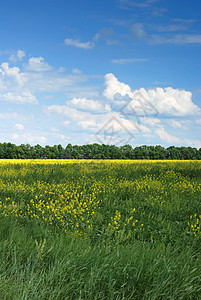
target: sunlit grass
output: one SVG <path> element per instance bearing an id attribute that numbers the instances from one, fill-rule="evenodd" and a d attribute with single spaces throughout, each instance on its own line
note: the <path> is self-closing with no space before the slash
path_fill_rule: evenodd
<path id="1" fill-rule="evenodd" d="M 164 294 L 175 299 L 198 299 L 200 276 L 198 271 L 201 266 L 200 258 L 201 234 L 201 161 L 175 161 L 83 160 L 0 160 L 0 212 L 2 251 L 2 262 L 4 262 L 6 253 L 10 253 L 7 257 L 11 267 L 9 271 L 4 270 L 3 288 L 0 292 L 6 293 L 4 299 L 13 299 L 12 292 L 5 291 L 12 267 L 27 282 L 32 279 L 32 284 L 37 282 L 38 288 L 34 298 L 29 288 L 20 283 L 22 290 L 16 288 L 19 283 L 17 277 L 12 275 L 11 287 L 18 293 L 15 299 L 39 298 L 44 299 L 76 299 L 162 299 Z M 57 292 L 61 292 L 61 296 L 54 297 L 39 284 L 38 278 L 45 282 L 53 279 L 52 287 L 48 289 L 56 292 L 56 285 L 62 280 L 57 271 L 68 272 L 60 265 L 70 258 L 64 247 L 70 251 L 70 247 L 74 248 L 68 267 L 73 269 L 74 277 L 66 279 L 73 287 L 71 292 L 63 286 Z M 80 270 L 79 262 L 75 263 L 83 246 L 86 256 L 84 260 L 80 259 Z M 142 273 L 137 276 L 135 288 L 132 283 L 135 273 L 132 269 Z M 134 256 L 136 255 L 140 262 L 144 254 L 146 260 L 137 266 Z M 29 265 L 30 274 L 24 275 L 24 268 Z M 161 283 L 160 273 L 167 279 L 166 283 Z M 180 272 L 179 280 L 175 281 L 177 267 Z M 111 269 L 111 277 L 106 276 L 107 267 Z M 84 273 L 89 282 L 82 279 L 82 271 Z M 57 265 L 54 273 L 49 266 Z M 159 261 L 159 272 L 157 275 L 157 256 Z M 163 270 L 164 266 L 166 260 L 167 269 Z M 133 257 L 128 251 L 134 251 Z M 98 282 L 98 273 L 102 281 Z M 116 264 L 121 261 L 119 269 Z M 186 285 L 182 291 L 181 284 Z M 105 264 L 105 270 L 100 266 Z M 23 288 L 26 292 L 23 297 Z M 75 290 L 80 286 L 80 291 Z M 60 252 L 61 258 L 57 257 Z M 107 256 L 109 261 L 107 266 Z"/>

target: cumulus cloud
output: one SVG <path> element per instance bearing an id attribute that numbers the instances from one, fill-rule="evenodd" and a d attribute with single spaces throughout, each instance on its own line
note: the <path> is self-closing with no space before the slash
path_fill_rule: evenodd
<path id="1" fill-rule="evenodd" d="M 89 112 L 88 112 L 69 106 L 69 104 L 65 104 L 67 105 L 52 105 L 47 107 L 47 111 L 51 113 L 56 113 L 59 117 L 60 118 L 64 119 L 63 124 L 68 127 L 70 125 L 68 124 L 73 124 L 73 128 L 91 129 L 92 126 L 94 130 L 98 128 L 98 116 L 100 115 L 95 115 Z"/>
<path id="2" fill-rule="evenodd" d="M 31 93 L 29 89 L 25 88 L 25 80 L 23 74 L 21 73 L 19 68 L 15 67 L 9 67 L 9 65 L 6 61 L 6 63 L 2 63 L 0 67 L 0 101 L 4 101 L 21 104 L 29 103 L 30 104 L 37 104 L 38 102 L 35 96 Z"/>
<path id="3" fill-rule="evenodd" d="M 111 73 L 105 75 L 105 84 L 106 88 L 103 93 L 103 94 L 106 98 L 110 100 L 114 100 L 114 97 L 117 93 L 121 95 L 122 96 L 129 95 L 130 97 L 131 93 L 131 88 L 126 84 L 121 82 Z"/>
<path id="4" fill-rule="evenodd" d="M 30 93 L 30 91 L 26 90 L 24 90 L 20 92 L 20 94 L 8 92 L 6 93 L 0 94 L 0 100 L 3 101 L 19 104 L 37 104 L 38 102 L 35 96 Z"/>
<path id="5" fill-rule="evenodd" d="M 191 115 L 198 114 L 201 112 L 200 108 L 195 105 L 192 101 L 192 94 L 190 91 L 175 89 L 171 88 L 173 87 L 168 87 L 166 88 L 161 88 L 151 89 L 147 91 L 144 90 L 146 89 L 141 89 L 141 91 L 158 111 L 161 114 L 175 116 L 187 116 Z"/>
<path id="6" fill-rule="evenodd" d="M 161 140 L 167 143 L 172 144 L 178 144 L 182 141 L 179 138 L 170 134 L 167 131 L 166 132 L 164 128 L 159 128 L 155 130 L 155 133 L 159 136 Z"/>
<path id="7" fill-rule="evenodd" d="M 56 124 L 58 128 L 66 126 L 69 131 L 73 128 L 83 134 L 96 133 L 103 128 L 116 132 L 116 137 L 110 137 L 118 140 L 119 135 L 129 135 L 129 133 L 139 136 L 154 136 L 154 140 L 159 140 L 171 144 L 178 144 L 186 141 L 186 145 L 191 143 L 186 140 L 181 140 L 177 137 L 171 134 L 170 128 L 177 127 L 177 133 L 180 129 L 185 130 L 184 118 L 186 123 L 188 116 L 197 116 L 196 124 L 201 125 L 200 119 L 201 111 L 193 102 L 191 92 L 185 90 L 173 89 L 172 87 L 147 89 L 142 88 L 134 90 L 128 84 L 119 81 L 117 77 L 112 73 L 106 74 L 104 78 L 105 82 L 104 90 L 101 94 L 98 86 L 88 86 L 84 83 L 90 78 L 82 74 L 80 70 L 76 69 L 71 70 L 70 74 L 67 74 L 64 69 L 54 69 L 41 57 L 31 57 L 26 65 L 24 64 L 23 72 L 17 67 L 11 67 L 7 62 L 0 65 L 0 101 L 5 101 L 11 103 L 26 104 L 24 103 L 37 104 L 38 102 L 34 94 L 42 92 L 48 92 L 47 96 L 51 97 L 51 101 L 55 97 L 54 92 L 59 92 L 62 96 L 66 95 L 72 98 L 63 105 L 52 105 L 47 107 L 47 113 L 46 118 L 50 117 L 51 122 L 55 119 L 55 124 L 51 123 L 50 128 Z M 18 143 L 26 141 L 32 143 L 45 143 L 47 140 L 46 133 L 27 134 L 22 123 L 22 119 L 16 118 L 11 127 L 16 129 L 12 138 Z M 134 109 L 139 118 L 134 120 L 132 114 Z M 0 118 L 5 124 L 5 115 L 1 111 Z M 61 141 L 66 139 L 65 132 L 60 135 Z M 129 63 L 129 61 L 123 60 L 117 63 Z M 121 110 L 124 105 L 127 111 Z M 58 141 L 60 132 L 58 130 L 57 135 Z M 169 119 L 162 122 L 164 117 Z M 37 112 L 43 107 L 39 106 Z M 198 141 L 194 141 L 198 146 Z M 157 112 L 158 115 L 153 116 Z"/>
<path id="8" fill-rule="evenodd" d="M 77 122 L 83 120 L 88 119 L 91 115 L 90 113 L 82 111 L 79 111 L 78 109 L 71 107 L 68 105 L 50 105 L 52 106 L 47 106 L 47 111 L 52 112 L 54 112 L 58 114 L 68 118 L 69 119 L 73 120 Z M 68 122 L 69 124 L 69 120 L 67 120 Z"/>
<path id="9" fill-rule="evenodd" d="M 117 112 L 112 112 L 104 114 L 93 116 L 95 115 L 90 115 L 87 119 L 83 120 L 78 123 L 83 129 L 91 129 L 95 133 L 99 133 L 108 135 L 112 135 L 117 137 L 122 135 L 123 134 L 130 134 L 130 135 L 138 133 L 149 133 L 151 132 L 149 128 L 142 124 L 138 124 L 135 122 L 126 119 Z"/>
<path id="10" fill-rule="evenodd" d="M 25 140 L 28 143 L 39 143 L 44 144 L 47 140 L 47 138 L 43 136 L 36 135 L 29 133 L 14 133 L 13 135 L 12 133 L 12 138 L 15 142 L 16 143 L 24 143 Z"/>
<path id="11" fill-rule="evenodd" d="M 102 110 L 100 114 L 100 109 L 97 113 L 97 109 L 100 106 L 97 106 L 97 102 L 88 100 L 86 103 L 86 99 L 73 99 L 76 104 L 76 108 L 69 107 L 69 103 L 66 103 L 66 105 L 54 105 L 47 107 L 48 111 L 56 113 L 61 116 L 68 118 L 64 123 L 67 122 L 67 126 L 69 123 L 69 119 L 71 119 L 74 125 L 79 127 L 85 130 L 87 129 L 93 131 L 94 133 L 104 127 L 104 128 L 109 127 L 109 130 L 113 130 L 116 133 L 121 132 L 128 133 L 128 131 L 134 133 L 149 133 L 151 129 L 142 124 L 137 124 L 137 123 L 127 119 L 118 112 L 112 111 L 110 105 L 105 105 L 104 110 L 102 106 L 101 108 Z M 84 104 L 88 105 L 88 109 L 86 113 L 86 111 L 82 110 L 82 106 L 85 107 Z"/>
<path id="12" fill-rule="evenodd" d="M 92 128 L 95 129 L 93 128 L 97 129 L 97 124 L 95 120 L 83 120 L 85 121 L 80 121 L 78 124 L 84 129 L 88 129 Z"/>
<path id="13" fill-rule="evenodd" d="M 76 97 L 85 97 L 85 94 L 88 98 L 90 96 L 94 97 L 98 93 L 96 88 L 92 86 L 82 85 L 84 83 L 89 79 L 87 78 L 91 78 L 94 76 L 87 76 L 77 69 L 69 73 L 68 74 L 64 68 L 53 69 L 55 68 L 50 69 L 47 65 L 43 66 L 43 65 L 36 65 L 30 69 L 28 65 L 24 65 L 24 71 L 22 75 L 25 82 L 25 86 L 32 92 L 35 93 L 45 92 L 49 94 L 56 92 L 64 93 L 68 93 L 69 97 L 74 97 L 76 94 Z"/>
<path id="14" fill-rule="evenodd" d="M 40 56 L 41 57 L 31 57 L 29 60 L 28 65 L 25 66 L 25 69 L 29 71 L 38 72 L 44 72 L 52 70 L 52 67 L 47 63 L 45 63 L 44 58 Z"/>
<path id="15" fill-rule="evenodd" d="M 75 93 L 74 90 L 76 89 L 78 94 L 78 83 L 81 85 L 82 82 L 86 81 L 85 76 L 75 75 L 68 75 L 70 74 L 55 72 L 54 70 L 50 72 L 25 72 L 24 71 L 23 76 L 25 80 L 25 84 L 31 91 L 36 92 L 45 92 L 50 93 L 59 91 L 64 92 L 68 91 L 68 93 Z"/>
<path id="16" fill-rule="evenodd" d="M 74 39 L 68 39 L 68 38 L 64 40 L 65 45 L 69 46 L 73 46 L 79 48 L 86 49 L 84 50 L 88 49 L 92 49 L 94 47 L 94 43 L 92 42 L 82 42 L 78 39 L 72 40 Z"/>
<path id="17" fill-rule="evenodd" d="M 112 73 L 105 75 L 105 85 L 106 87 L 103 94 L 107 99 L 114 100 L 116 94 L 120 94 L 122 96 L 128 95 L 130 99 L 129 103 L 124 102 L 127 106 L 124 112 L 128 111 L 133 111 L 140 116 L 142 112 L 146 115 L 153 114 L 157 114 L 169 116 L 179 116 L 177 117 L 197 115 L 201 113 L 201 109 L 192 102 L 192 92 L 184 90 L 174 89 L 172 87 L 151 89 L 147 90 L 143 88 L 136 90 L 132 91 L 130 86 L 126 84 L 119 81 Z M 123 100 L 122 103 L 123 106 Z"/>
<path id="18" fill-rule="evenodd" d="M 18 50 L 16 54 L 12 54 L 9 58 L 9 59 L 12 63 L 16 63 L 16 62 L 20 61 L 26 56 L 25 51 L 21 50 Z"/>
<path id="19" fill-rule="evenodd" d="M 74 98 L 70 101 L 66 103 L 69 105 L 78 108 L 80 110 L 89 111 L 91 112 L 102 113 L 106 111 L 105 107 L 98 101 L 86 99 L 87 98 Z"/>
<path id="20" fill-rule="evenodd" d="M 24 80 L 22 74 L 20 73 L 20 69 L 17 67 L 9 67 L 9 63 L 5 62 L 6 63 L 2 63 L 0 67 L 0 76 L 1 86 L 3 86 L 3 81 L 5 85 L 9 85 L 11 88 L 13 85 L 22 86 L 24 82 Z"/>

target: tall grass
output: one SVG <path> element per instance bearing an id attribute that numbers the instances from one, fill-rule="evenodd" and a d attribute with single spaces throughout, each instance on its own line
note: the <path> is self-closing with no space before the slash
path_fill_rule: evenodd
<path id="1" fill-rule="evenodd" d="M 140 163 L 90 162 L 58 165 L 40 164 L 0 164 L 1 173 L 0 200 L 0 299 L 12 299 L 128 299 L 201 299 L 201 242 L 200 227 L 201 204 L 200 191 L 201 181 L 200 164 L 196 162 L 164 163 Z M 84 218 L 75 229 L 68 226 L 55 218 L 52 224 L 46 218 L 49 213 L 47 206 L 55 202 L 61 209 L 60 203 L 79 203 L 93 198 L 94 202 L 101 201 L 91 210 L 91 200 L 87 202 L 89 213 L 82 212 L 78 214 L 78 209 L 74 211 L 68 211 L 68 217 Z M 43 203 L 44 214 L 35 208 L 38 202 Z M 27 213 L 27 204 L 31 205 L 32 198 L 34 202 L 31 212 Z M 83 225 L 89 221 L 90 229 Z M 49 203 L 45 192 L 48 192 Z M 33 217 L 34 212 L 39 218 Z M 131 224 L 136 220 L 135 226 Z"/>

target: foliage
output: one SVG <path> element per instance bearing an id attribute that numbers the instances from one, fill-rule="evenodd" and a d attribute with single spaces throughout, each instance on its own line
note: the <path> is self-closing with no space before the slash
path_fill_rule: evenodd
<path id="1" fill-rule="evenodd" d="M 139 147 L 132 148 L 130 145 L 126 145 L 118 147 L 113 145 L 96 144 L 90 144 L 78 146 L 69 144 L 64 148 L 60 145 L 48 146 L 43 147 L 39 145 L 32 146 L 28 144 L 24 145 L 24 144 L 18 146 L 14 144 L 10 143 L 0 143 L 0 159 L 153 159 L 188 160 L 201 160 L 201 147 L 199 150 L 195 148 L 189 147 L 179 147 L 171 146 L 165 149 L 165 148 L 159 145 L 153 146 L 148 146 L 144 145 Z"/>

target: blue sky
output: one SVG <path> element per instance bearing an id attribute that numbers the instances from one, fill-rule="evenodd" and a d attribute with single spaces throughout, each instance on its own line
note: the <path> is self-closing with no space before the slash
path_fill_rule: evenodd
<path id="1" fill-rule="evenodd" d="M 130 143 L 133 147 L 141 145 L 184 146 L 201 148 L 201 21 L 201 0 L 168 0 L 144 0 L 140 1 L 124 0 L 97 1 L 87 0 L 36 0 L 32 1 L 22 0 L 1 1 L 0 38 L 0 142 L 11 142 L 17 144 L 39 144 L 43 145 L 100 143 L 120 145 Z"/>

